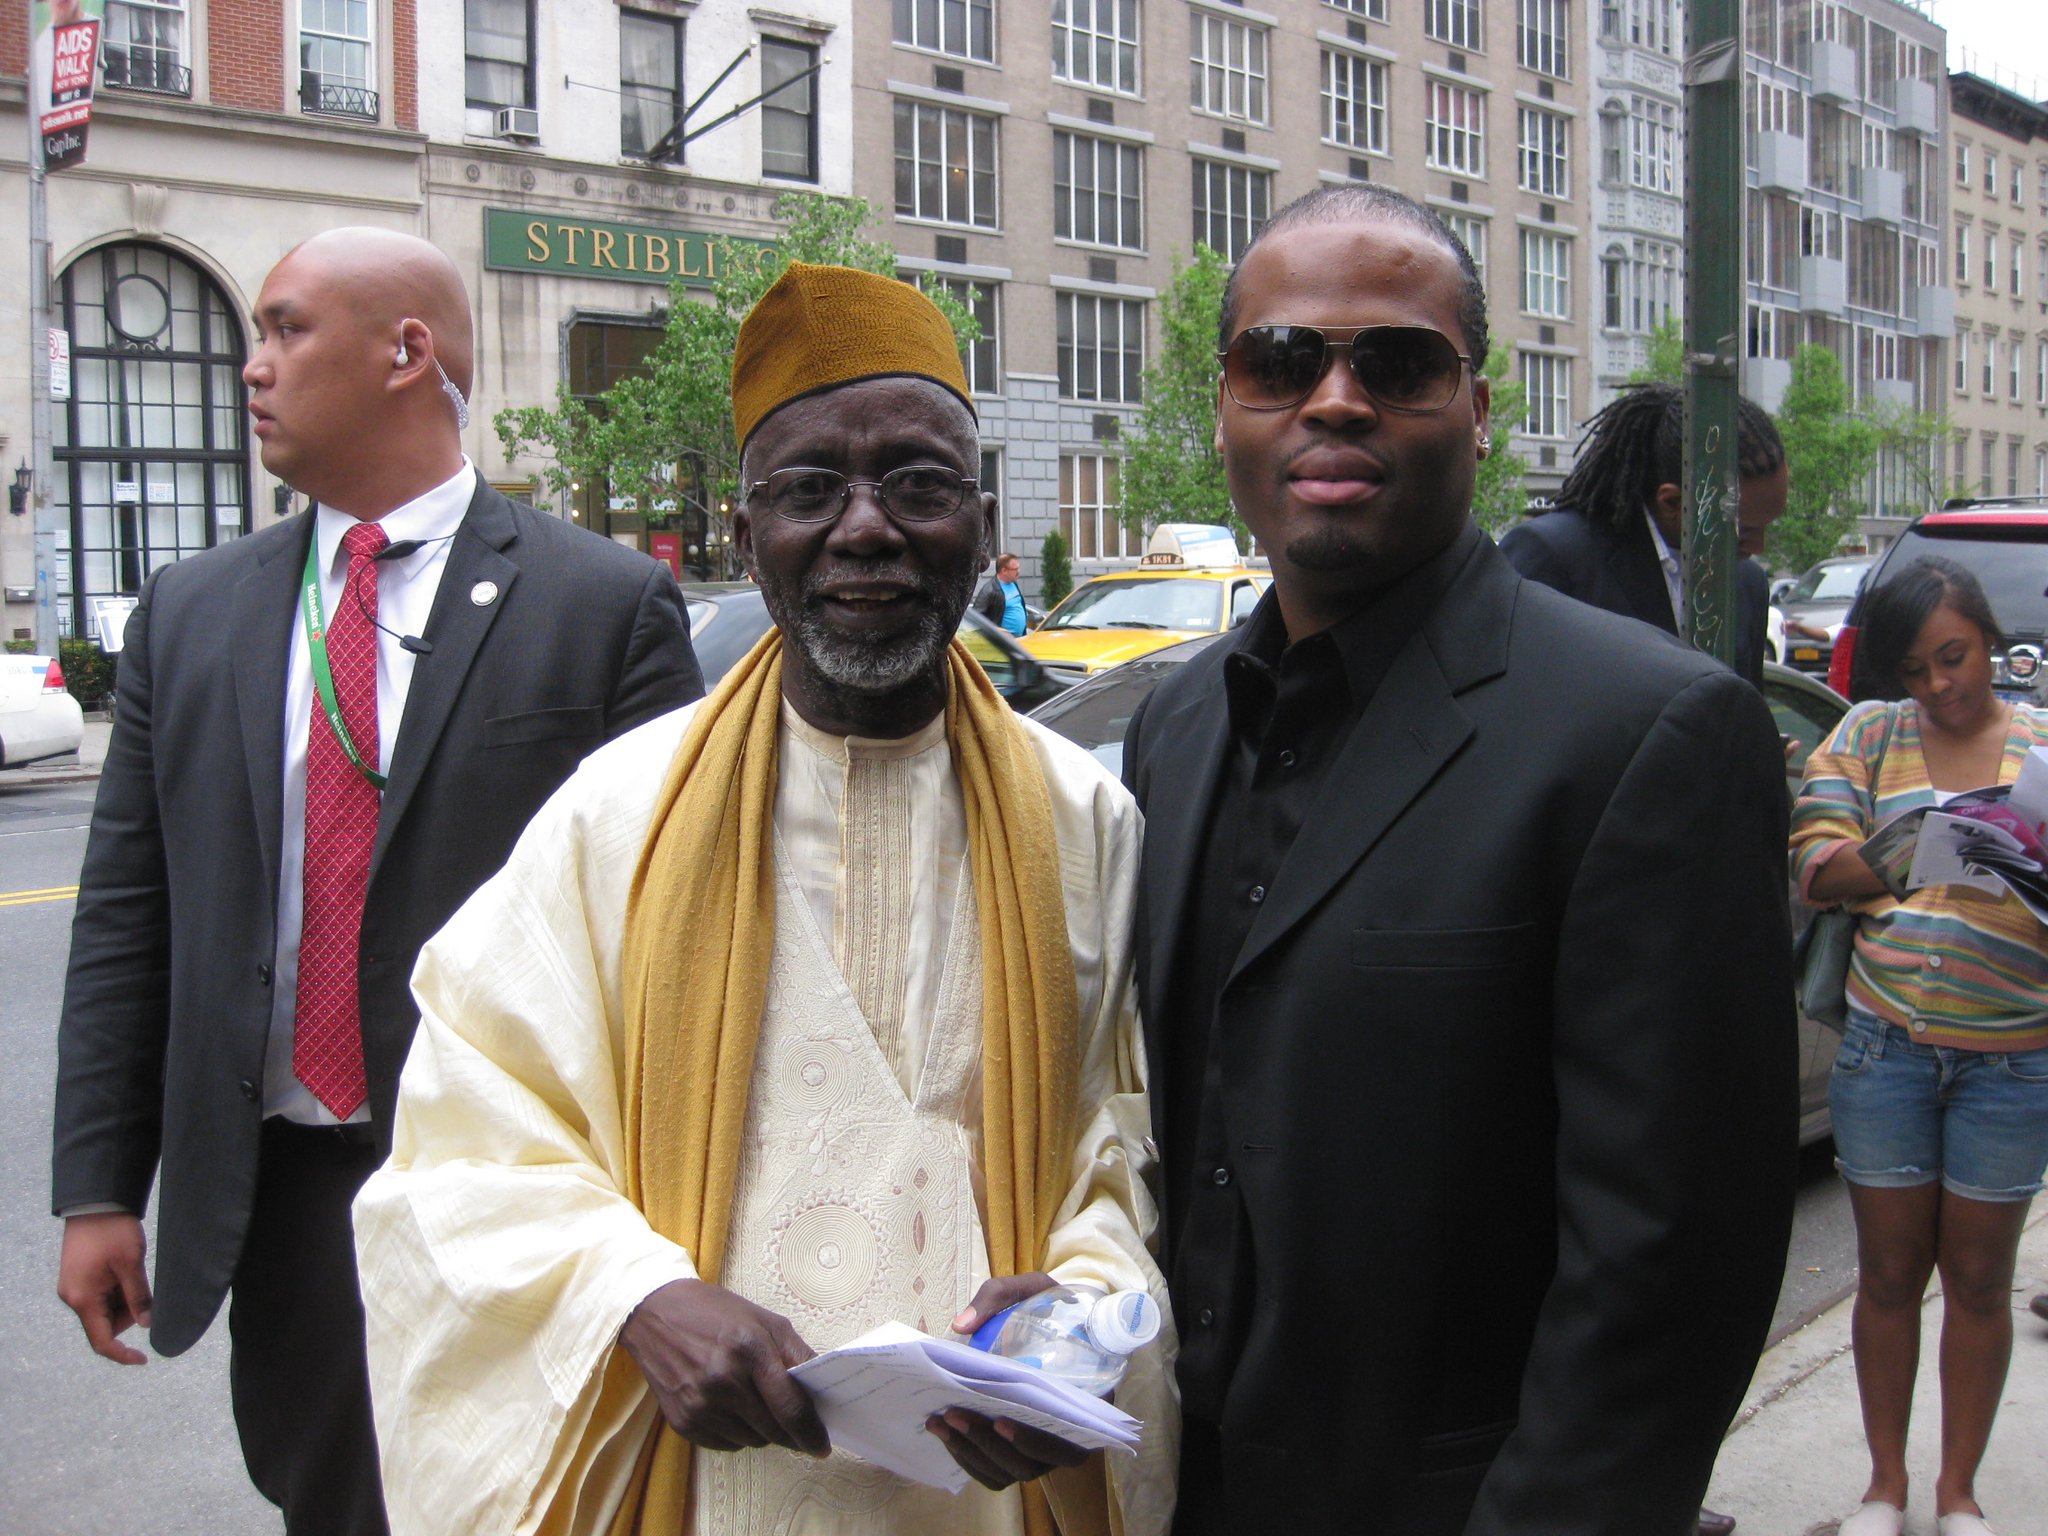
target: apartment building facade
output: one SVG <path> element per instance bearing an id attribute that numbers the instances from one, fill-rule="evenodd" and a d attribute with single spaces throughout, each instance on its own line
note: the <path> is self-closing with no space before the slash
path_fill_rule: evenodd
<path id="1" fill-rule="evenodd" d="M 1746 158 L 1744 391 L 1776 409 L 1791 378 L 1791 360 L 1801 343 L 1822 345 L 1841 359 L 1855 409 L 1878 418 L 1900 411 L 1936 412 L 1944 404 L 1954 300 L 1944 260 L 1948 183 L 1942 143 L 1948 119 L 1943 30 L 1913 7 L 1890 0 L 1751 0 L 1745 11 Z M 1882 548 L 1927 500 L 1934 467 L 1885 454 L 1871 477 L 1860 534 L 1871 548 Z"/>
<path id="2" fill-rule="evenodd" d="M 1950 477 L 1954 490 L 1982 496 L 2048 495 L 2048 108 L 1974 73 L 1949 75 L 1952 238 L 1956 328 L 1947 406 L 1953 437 Z"/>
<path id="3" fill-rule="evenodd" d="M 85 163 L 48 176 L 53 322 L 70 339 L 70 397 L 52 402 L 53 462 L 20 515 L 0 518 L 0 637 L 52 646 L 58 634 L 86 633 L 89 597 L 136 592 L 151 570 L 276 517 L 283 491 L 255 461 L 239 374 L 252 344 L 248 317 L 265 272 L 299 239 L 342 223 L 418 227 L 425 142 L 417 125 L 414 0 L 106 0 L 97 95 Z M 26 94 L 27 6 L 0 6 L 0 224 L 18 233 L 0 254 L 0 288 L 18 297 L 3 310 L 16 318 L 0 335 L 0 462 L 26 473 L 31 439 Z"/>

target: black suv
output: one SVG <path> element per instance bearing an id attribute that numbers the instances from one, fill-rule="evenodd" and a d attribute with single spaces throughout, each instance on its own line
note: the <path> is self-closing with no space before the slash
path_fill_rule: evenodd
<path id="1" fill-rule="evenodd" d="M 2048 497 L 1950 499 L 1941 510 L 1916 518 L 1872 567 L 1848 613 L 1834 649 L 1828 675 L 1829 686 L 1853 701 L 1879 696 L 1878 690 L 1855 664 L 1856 641 L 1863 602 L 1889 575 L 1924 555 L 1940 555 L 1968 568 L 1978 577 L 2009 642 L 2005 651 L 1994 657 L 1994 689 L 2003 696 L 2035 703 L 2044 677 L 2043 658 L 2048 646 Z"/>

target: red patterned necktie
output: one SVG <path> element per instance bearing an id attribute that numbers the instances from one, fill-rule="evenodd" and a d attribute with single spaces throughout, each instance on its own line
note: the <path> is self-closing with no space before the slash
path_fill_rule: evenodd
<path id="1" fill-rule="evenodd" d="M 292 1072 L 336 1118 L 346 1120 L 365 1100 L 366 1083 L 358 1000 L 358 952 L 368 873 L 377 829 L 380 793 L 355 767 L 335 737 L 316 691 L 310 723 L 307 761 L 302 936 L 299 954 Z M 336 700 L 360 760 L 373 769 L 379 765 L 376 671 L 377 555 L 389 542 L 376 524 L 359 522 L 343 535 L 349 562 L 345 588 L 328 618 L 325 637 Z"/>

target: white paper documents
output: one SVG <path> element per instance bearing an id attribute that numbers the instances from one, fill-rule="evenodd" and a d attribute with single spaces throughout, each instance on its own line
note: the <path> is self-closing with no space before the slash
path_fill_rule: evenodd
<path id="1" fill-rule="evenodd" d="M 958 1493 L 969 1480 L 940 1440 L 924 1427 L 931 1416 L 955 1407 L 1028 1425 L 1089 1449 L 1134 1448 L 1142 1424 L 1109 1403 L 1059 1381 L 1034 1368 L 892 1322 L 795 1367 L 790 1374 L 810 1392 L 833 1444 L 912 1482 Z"/>

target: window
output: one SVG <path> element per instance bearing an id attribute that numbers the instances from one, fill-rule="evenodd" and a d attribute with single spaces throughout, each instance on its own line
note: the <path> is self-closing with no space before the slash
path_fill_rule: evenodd
<path id="1" fill-rule="evenodd" d="M 1364 16 L 1372 20 L 1384 22 L 1388 20 L 1388 0 L 1325 0 L 1325 3 L 1336 9 Z"/>
<path id="2" fill-rule="evenodd" d="M 1628 41 L 1635 46 L 1672 56 L 1679 41 L 1675 12 L 1674 0 L 1627 0 L 1628 18 Z"/>
<path id="3" fill-rule="evenodd" d="M 928 291 L 943 290 L 970 312 L 981 328 L 981 338 L 963 350 L 962 356 L 971 392 L 976 395 L 1001 394 L 998 285 L 958 277 L 927 275 L 919 285 Z M 996 489 L 985 481 L 982 489 Z"/>
<path id="4" fill-rule="evenodd" d="M 2012 166 L 2010 193 L 2010 200 L 2016 206 L 2024 206 L 2024 177 L 2025 167 L 2024 162 L 2015 161 Z"/>
<path id="5" fill-rule="evenodd" d="M 1568 53 L 1568 15 L 1567 0 L 1520 0 L 1518 35 L 1518 61 L 1523 67 L 1562 79 L 1569 76 Z"/>
<path id="6" fill-rule="evenodd" d="M 2048 447 L 2037 447 L 2035 451 L 2035 480 L 2034 495 L 2048 495 Z"/>
<path id="7" fill-rule="evenodd" d="M 992 118 L 948 108 L 898 100 L 895 104 L 895 212 L 900 216 L 992 229 L 997 226 L 996 121 Z"/>
<path id="8" fill-rule="evenodd" d="M 1955 337 L 1953 390 L 1961 395 L 1967 391 L 1971 334 L 1969 330 L 1959 328 Z"/>
<path id="9" fill-rule="evenodd" d="M 1270 212 L 1270 172 L 1198 159 L 1192 161 L 1193 187 L 1193 240 L 1208 244 L 1230 262 L 1236 262 Z"/>
<path id="10" fill-rule="evenodd" d="M 1971 230 L 1969 224 L 1960 222 L 1956 225 L 1955 248 L 1955 282 L 1960 286 L 1968 284 L 1970 271 L 1970 242 Z"/>
<path id="11" fill-rule="evenodd" d="M 1966 141 L 1958 140 L 1955 147 L 1955 180 L 1960 185 L 1967 185 L 1969 179 L 1970 157 L 1970 144 Z"/>
<path id="12" fill-rule="evenodd" d="M 620 15 L 621 150 L 624 156 L 644 158 L 673 133 L 677 139 L 683 55 L 683 22 L 678 18 L 622 11 Z M 663 158 L 679 162 L 684 158 L 680 142 L 663 145 Z"/>
<path id="13" fill-rule="evenodd" d="M 300 0 L 300 87 L 301 111 L 375 119 L 379 116 L 379 95 L 371 88 L 374 77 L 371 44 L 371 8 L 369 0 Z"/>
<path id="14" fill-rule="evenodd" d="M 1671 104 L 1640 96 L 1632 96 L 1630 103 L 1629 183 L 1634 186 L 1675 195 L 1679 192 L 1677 176 L 1677 111 Z"/>
<path id="15" fill-rule="evenodd" d="M 1136 146 L 1060 131 L 1054 132 L 1054 229 L 1055 237 L 1135 250 L 1144 248 L 1141 196 L 1142 153 Z"/>
<path id="16" fill-rule="evenodd" d="M 1569 199 L 1569 119 L 1560 114 L 1525 106 L 1517 108 L 1520 176 L 1521 188 L 1547 198 Z"/>
<path id="17" fill-rule="evenodd" d="M 812 72 L 819 61 L 817 47 L 764 36 L 760 39 L 762 90 L 775 92 L 761 102 L 762 172 L 764 176 L 812 182 L 819 180 L 818 161 L 816 74 Z M 898 107 L 898 187 L 901 194 L 902 118 Z"/>
<path id="18" fill-rule="evenodd" d="M 2008 399 L 2015 404 L 2021 400 L 2022 359 L 2025 337 L 2016 333 L 2010 337 L 2007 348 L 2008 360 Z"/>
<path id="19" fill-rule="evenodd" d="M 535 103 L 533 87 L 533 58 L 531 0 L 465 0 L 465 69 L 467 102 L 471 107 L 496 108 L 511 106 L 532 107 Z"/>
<path id="20" fill-rule="evenodd" d="M 105 12 L 101 57 L 102 79 L 107 86 L 189 96 L 191 89 L 190 69 L 184 64 L 185 16 L 183 0 L 109 0 Z"/>
<path id="21" fill-rule="evenodd" d="M 1984 338 L 1981 384 L 1981 393 L 1987 397 L 1995 395 L 1996 360 L 1998 348 L 1998 337 L 1987 334 Z"/>
<path id="22" fill-rule="evenodd" d="M 1386 152 L 1388 66 L 1383 62 L 1325 48 L 1321 53 L 1324 141 L 1359 150 Z"/>
<path id="23" fill-rule="evenodd" d="M 1470 254 L 1483 287 L 1486 281 L 1487 222 L 1484 218 L 1472 215 L 1444 211 L 1442 215 L 1444 221 Z"/>
<path id="24" fill-rule="evenodd" d="M 1987 294 L 1997 292 L 1998 250 L 1998 230 L 1988 225 L 1984 233 L 1982 272 L 1983 284 Z"/>
<path id="25" fill-rule="evenodd" d="M 1136 559 L 1142 554 L 1143 537 L 1124 528 L 1120 519 L 1120 460 L 1100 454 L 1061 454 L 1059 509 L 1060 529 L 1074 558 L 1087 560 L 1102 559 Z"/>
<path id="26" fill-rule="evenodd" d="M 1522 309 L 1531 314 L 1566 320 L 1571 319 L 1569 267 L 1572 241 L 1568 238 L 1525 229 L 1520 232 L 1522 271 Z"/>
<path id="27" fill-rule="evenodd" d="M 2016 233 L 2009 236 L 2010 246 L 2010 267 L 2008 292 L 2017 298 L 2024 294 L 2023 264 L 2024 237 Z"/>
<path id="28" fill-rule="evenodd" d="M 2007 495 L 2016 497 L 2019 493 L 2020 464 L 2023 446 L 2021 439 L 2013 438 L 2007 442 Z"/>
<path id="29" fill-rule="evenodd" d="M 1099 89 L 1135 94 L 1139 87 L 1138 51 L 1139 29 L 1138 0 L 1052 0 L 1052 70 L 1054 77 Z"/>
<path id="30" fill-rule="evenodd" d="M 1678 312 L 1678 247 L 1665 242 L 1638 238 L 1626 249 L 1618 243 L 1610 246 L 1602 260 L 1603 299 L 1602 322 L 1604 328 L 1645 335 Z M 1750 311 L 1753 325 L 1758 314 L 1773 316 L 1778 312 L 1752 305 Z M 1750 352 L 1755 356 L 1776 356 L 1774 352 Z"/>
<path id="31" fill-rule="evenodd" d="M 1144 308 L 1142 302 L 1089 295 L 1056 293 L 1056 353 L 1060 395 L 1067 399 L 1137 404 L 1141 396 Z"/>
<path id="32" fill-rule="evenodd" d="M 1520 376 L 1527 398 L 1526 434 L 1533 438 L 1563 440 L 1569 437 L 1571 424 L 1570 393 L 1570 359 L 1562 356 L 1524 351 L 1519 353 Z"/>
<path id="33" fill-rule="evenodd" d="M 1263 28 L 1213 15 L 1197 14 L 1190 16 L 1191 34 L 1190 104 L 1195 110 L 1260 125 L 1267 121 L 1266 33 Z"/>
<path id="34" fill-rule="evenodd" d="M 2048 406 L 2048 337 L 2044 337 L 2036 343 L 2036 405 Z"/>
<path id="35" fill-rule="evenodd" d="M 1987 436 L 1980 440 L 1980 495 L 1989 496 L 1993 493 L 1993 464 L 1996 442 L 1995 438 Z"/>
<path id="36" fill-rule="evenodd" d="M 993 61 L 993 0 L 893 0 L 893 38 L 897 43 L 974 60 Z"/>
<path id="37" fill-rule="evenodd" d="M 1998 179 L 1997 175 L 1998 157 L 1996 152 L 1988 149 L 1983 153 L 1983 191 L 1995 198 L 1998 188 Z"/>
<path id="38" fill-rule="evenodd" d="M 1425 0 L 1425 28 L 1428 36 L 1456 48 L 1474 51 L 1483 50 L 1482 20 L 1480 0 Z"/>
<path id="39" fill-rule="evenodd" d="M 1802 339 L 1800 317 L 1796 312 L 1765 305 L 1749 305 L 1748 310 L 1747 356 L 1790 360 Z"/>
<path id="40" fill-rule="evenodd" d="M 1484 134 L 1484 101 L 1481 93 L 1432 78 L 1425 80 L 1427 99 L 1426 136 L 1428 166 L 1466 176 L 1483 177 L 1485 173 Z"/>

